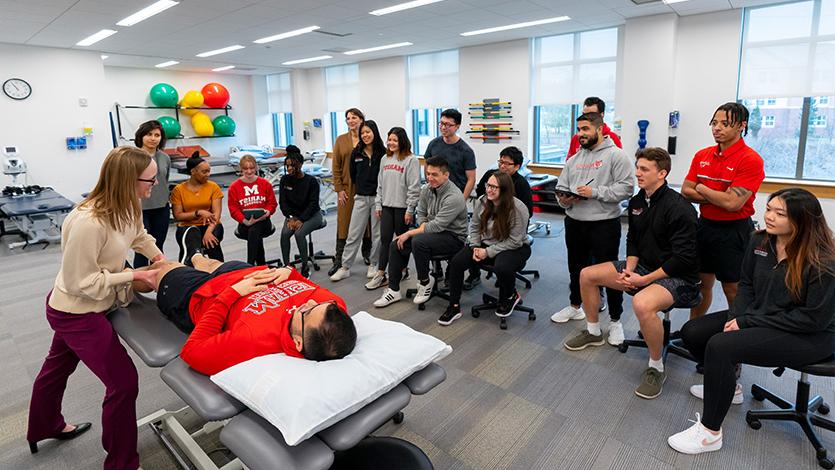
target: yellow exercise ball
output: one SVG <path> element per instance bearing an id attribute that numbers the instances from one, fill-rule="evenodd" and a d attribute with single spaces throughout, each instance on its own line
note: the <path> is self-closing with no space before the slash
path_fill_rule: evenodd
<path id="1" fill-rule="evenodd" d="M 181 110 L 185 115 L 191 116 L 195 115 L 199 111 L 194 109 L 185 109 L 188 108 L 197 108 L 202 107 L 204 103 L 204 99 L 203 94 L 195 90 L 189 90 L 183 97 L 180 102 Z"/>
<path id="2" fill-rule="evenodd" d="M 214 127 L 211 120 L 207 114 L 201 112 L 197 112 L 191 117 L 192 125 L 196 135 L 201 136 L 212 136 L 214 133 Z"/>

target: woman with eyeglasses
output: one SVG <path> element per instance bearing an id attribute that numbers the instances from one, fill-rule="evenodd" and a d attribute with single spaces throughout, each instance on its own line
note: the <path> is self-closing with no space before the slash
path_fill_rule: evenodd
<path id="1" fill-rule="evenodd" d="M 186 167 L 190 175 L 189 179 L 177 185 L 171 192 L 170 200 L 174 217 L 178 224 L 175 235 L 179 248 L 178 260 L 182 263 L 188 265 L 192 256 L 199 252 L 213 259 L 220 261 L 224 260 L 220 244 L 224 234 L 221 218 L 223 194 L 219 185 L 209 179 L 211 172 L 210 164 L 196 153 L 186 161 Z"/>
<path id="2" fill-rule="evenodd" d="M 464 275 L 471 268 L 491 265 L 499 286 L 499 295 L 496 315 L 500 317 L 508 317 L 521 299 L 515 288 L 515 273 L 524 267 L 531 254 L 531 250 L 527 237 L 527 230 L 529 215 L 527 206 L 514 196 L 514 185 L 510 176 L 497 170 L 488 179 L 485 186 L 486 193 L 474 201 L 473 214 L 470 224 L 467 245 L 453 257 L 449 264 L 450 299 L 448 307 L 438 320 L 439 324 L 447 326 L 461 317 L 460 297 L 463 289 Z"/>
<path id="3" fill-rule="evenodd" d="M 352 153 L 351 158 L 350 174 L 356 191 L 349 230 L 340 266 L 330 278 L 334 282 L 350 277 L 350 268 L 360 248 L 361 239 L 370 221 L 372 241 L 370 257 L 372 261 L 367 270 L 367 278 L 371 279 L 377 272 L 376 264 L 379 260 L 380 238 L 379 218 L 371 217 L 375 202 L 381 160 L 385 155 L 386 151 L 377 126 L 373 120 L 363 121 L 359 128 L 360 141 Z"/>
<path id="4" fill-rule="evenodd" d="M 46 318 L 54 333 L 49 352 L 34 383 L 29 411 L 27 438 L 31 453 L 38 453 L 38 442 L 47 439 L 70 440 L 90 430 L 91 423 L 67 424 L 61 412 L 63 395 L 69 378 L 81 360 L 103 383 L 106 387 L 102 409 L 102 442 L 106 455 L 103 468 L 107 470 L 133 470 L 139 467 L 137 448 L 136 403 L 138 392 L 138 374 L 134 365 L 107 318 L 107 311 L 130 302 L 134 288 L 153 286 L 158 269 L 131 270 L 124 266 L 130 248 L 155 262 L 164 260 L 164 256 L 143 226 L 141 200 L 151 197 L 157 173 L 156 163 L 148 153 L 136 147 L 123 146 L 112 150 L 103 162 L 97 184 L 89 194 L 65 219 L 62 226 L 62 263 L 53 287 L 46 300 Z"/>
<path id="5" fill-rule="evenodd" d="M 135 134 L 134 144 L 151 155 L 157 166 L 157 173 L 155 177 L 157 183 L 153 186 L 150 197 L 141 201 L 142 205 L 143 224 L 146 230 L 156 241 L 157 247 L 162 250 L 168 233 L 170 213 L 169 202 L 169 177 L 171 162 L 170 157 L 161 150 L 165 147 L 166 139 L 161 123 L 156 120 L 150 120 L 140 125 Z M 136 252 L 133 265 L 136 268 L 148 265 L 148 259 Z"/>
<path id="6" fill-rule="evenodd" d="M 694 454 L 719 450 L 723 441 L 722 423 L 732 404 L 742 404 L 744 399 L 741 386 L 736 382 L 736 364 L 748 364 L 761 367 L 785 367 L 794 368 L 818 362 L 830 356 L 835 346 L 835 240 L 818 201 L 813 194 L 801 188 L 785 188 L 770 195 L 764 217 L 765 229 L 753 234 L 744 255 L 738 292 L 731 308 L 690 320 L 681 329 L 683 342 L 696 360 L 704 364 L 704 384 L 691 386 L 690 394 L 703 400 L 703 413 L 696 413 L 695 425 L 668 438 L 668 444 L 679 453 Z"/>
<path id="7" fill-rule="evenodd" d="M 280 238 L 282 257 L 285 266 L 290 264 L 290 238 L 295 238 L 301 263 L 300 271 L 304 277 L 309 277 L 309 258 L 312 254 L 308 252 L 306 237 L 312 232 L 322 227 L 323 223 L 323 217 L 319 203 L 320 182 L 313 176 L 303 172 L 303 158 L 298 147 L 291 145 L 286 148 L 288 152 L 285 161 L 286 174 L 281 178 L 279 188 L 279 200 L 281 212 L 285 217 L 285 222 L 282 228 Z"/>
<path id="8" fill-rule="evenodd" d="M 407 231 L 413 220 L 420 193 L 420 163 L 411 151 L 411 143 L 403 127 L 394 127 L 387 133 L 386 154 L 380 164 L 375 202 L 375 215 L 380 221 L 380 254 L 376 275 L 364 286 L 369 290 L 374 290 L 387 284 L 386 273 L 389 256 L 389 247 L 394 236 L 398 236 Z"/>
<path id="9" fill-rule="evenodd" d="M 350 108 L 345 113 L 345 121 L 349 131 L 337 137 L 334 143 L 332 153 L 332 167 L 334 190 L 337 194 L 337 236 L 335 252 L 335 262 L 328 272 L 329 276 L 334 274 L 340 267 L 343 253 L 348 235 L 354 203 L 355 187 L 350 175 L 351 157 L 354 150 L 360 142 L 359 130 L 360 126 L 365 120 L 365 115 L 358 108 Z M 363 237 L 361 249 L 364 258 L 368 258 L 371 247 L 370 233 L 366 232 Z"/>
<path id="10" fill-rule="evenodd" d="M 228 192 L 228 206 L 231 216 L 238 224 L 235 235 L 247 241 L 247 263 L 254 265 L 265 265 L 266 261 L 264 245 L 264 238 L 272 234 L 275 230 L 270 218 L 276 211 L 277 203 L 274 190 L 271 183 L 264 178 L 258 176 L 258 165 L 256 159 L 250 155 L 244 155 L 238 164 L 242 175 L 230 185 Z"/>

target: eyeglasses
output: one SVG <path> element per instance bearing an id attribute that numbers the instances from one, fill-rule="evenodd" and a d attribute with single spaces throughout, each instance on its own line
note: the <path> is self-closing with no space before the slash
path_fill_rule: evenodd
<path id="1" fill-rule="evenodd" d="M 485 187 L 488 190 L 494 191 L 498 191 L 500 190 L 500 186 L 491 184 L 486 182 Z"/>
<path id="2" fill-rule="evenodd" d="M 138 181 L 145 182 L 151 184 L 155 184 L 159 181 L 158 180 L 156 176 L 153 179 L 137 178 Z"/>
<path id="3" fill-rule="evenodd" d="M 497 161 L 499 166 L 515 166 L 515 163 L 512 161 L 508 161 L 500 159 L 498 160 Z"/>
<path id="4" fill-rule="evenodd" d="M 304 349 L 304 337 L 305 339 L 304 333 L 305 325 L 304 321 L 305 317 L 309 314 L 316 308 L 322 305 L 334 304 L 337 302 L 333 300 L 330 301 L 318 303 L 306 309 L 304 307 L 300 307 L 298 310 L 300 313 L 301 328 L 302 348 L 302 353 Z"/>
<path id="5" fill-rule="evenodd" d="M 458 124 L 446 122 L 441 121 L 440 123 L 439 121 L 439 127 L 445 128 L 454 127 Z"/>

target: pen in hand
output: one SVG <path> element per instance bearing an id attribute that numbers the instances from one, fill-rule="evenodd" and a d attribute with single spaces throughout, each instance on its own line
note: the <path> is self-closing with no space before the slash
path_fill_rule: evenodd
<path id="1" fill-rule="evenodd" d="M 592 178 L 592 179 L 588 181 L 585 185 L 586 186 L 590 185 L 594 180 L 594 178 Z"/>

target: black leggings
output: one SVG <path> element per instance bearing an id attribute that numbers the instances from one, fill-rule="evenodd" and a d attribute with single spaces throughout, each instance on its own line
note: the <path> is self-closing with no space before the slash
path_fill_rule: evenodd
<path id="1" fill-rule="evenodd" d="M 162 251 L 167 234 L 169 225 L 170 207 L 167 203 L 165 206 L 160 208 L 143 210 L 143 224 L 146 230 L 156 241 L 156 246 Z M 135 253 L 133 268 L 137 268 L 149 265 L 147 258 L 139 253 Z"/>
<path id="2" fill-rule="evenodd" d="M 764 367 L 798 367 L 823 360 L 833 353 L 835 334 L 827 332 L 811 333 L 795 333 L 764 327 L 752 327 L 724 333 L 723 328 L 728 319 L 728 311 L 724 310 L 688 321 L 680 330 L 685 345 L 697 361 L 704 364 L 704 399 L 701 423 L 710 430 L 718 431 L 730 407 L 736 384 L 735 364 L 741 363 Z"/>
<path id="3" fill-rule="evenodd" d="M 526 244 L 521 247 L 513 250 L 502 251 L 493 258 L 487 258 L 483 261 L 477 262 L 473 260 L 473 248 L 467 245 L 455 255 L 449 263 L 450 304 L 459 305 L 463 286 L 464 275 L 469 269 L 491 264 L 499 286 L 499 300 L 507 299 L 515 292 L 515 273 L 524 267 L 531 254 L 531 247 Z"/>
<path id="4" fill-rule="evenodd" d="M 222 224 L 217 224 L 213 231 L 214 236 L 218 239 L 218 244 L 211 248 L 203 246 L 203 251 L 206 256 L 212 259 L 223 262 L 224 258 L 220 243 L 223 239 L 224 231 Z M 179 252 L 178 259 L 182 259 L 184 254 L 183 251 L 184 243 L 182 240 L 183 235 L 188 227 L 178 226 L 175 233 L 175 238 L 177 241 L 180 248 Z M 201 238 L 204 236 L 208 229 L 208 225 L 203 225 L 201 226 L 196 226 L 200 233 Z"/>
<path id="5" fill-rule="evenodd" d="M 270 219 L 271 218 L 267 218 L 249 226 L 239 222 L 236 232 L 236 236 L 247 241 L 247 263 L 254 265 L 265 265 L 266 261 L 264 243 L 264 239 L 274 233 L 275 229 Z"/>
<path id="6" fill-rule="evenodd" d="M 393 207 L 382 206 L 380 229 L 381 233 L 380 244 L 380 253 L 378 265 L 378 270 L 386 271 L 389 259 L 389 246 L 394 236 L 402 234 L 408 230 L 405 221 L 405 215 L 406 209 Z"/>

